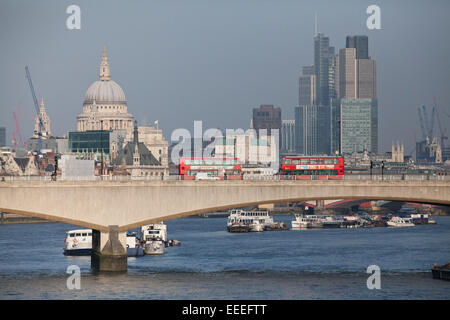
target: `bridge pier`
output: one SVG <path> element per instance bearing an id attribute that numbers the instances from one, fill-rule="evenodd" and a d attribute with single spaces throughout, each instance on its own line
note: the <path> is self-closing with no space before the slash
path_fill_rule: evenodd
<path id="1" fill-rule="evenodd" d="M 94 270 L 101 271 L 111 271 L 116 272 L 127 271 L 126 232 L 119 232 L 117 225 L 107 227 L 109 228 L 108 232 L 102 232 L 97 230 L 93 230 L 92 235 L 92 243 L 91 266 Z"/>

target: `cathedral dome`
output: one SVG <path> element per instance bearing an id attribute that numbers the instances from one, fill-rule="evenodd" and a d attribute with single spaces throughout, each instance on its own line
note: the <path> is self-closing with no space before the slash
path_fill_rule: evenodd
<path id="1" fill-rule="evenodd" d="M 104 52 L 100 66 L 100 75 L 99 80 L 95 81 L 88 89 L 86 93 L 85 98 L 84 104 L 92 104 L 94 101 L 98 104 L 126 104 L 126 100 L 124 92 L 122 89 L 115 81 L 111 80 L 109 63 L 106 54 L 106 49 L 104 49 Z"/>
<path id="2" fill-rule="evenodd" d="M 85 96 L 84 104 L 92 104 L 95 99 L 97 104 L 126 104 L 126 100 L 124 92 L 120 86 L 116 82 L 112 80 L 98 80 L 93 83 L 88 89 Z"/>

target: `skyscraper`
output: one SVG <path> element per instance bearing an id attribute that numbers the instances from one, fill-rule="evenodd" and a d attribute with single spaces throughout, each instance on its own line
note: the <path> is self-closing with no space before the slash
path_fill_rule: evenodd
<path id="1" fill-rule="evenodd" d="M 328 66 L 329 62 L 329 58 L 331 50 L 329 44 L 329 38 L 321 33 L 317 33 L 314 37 L 314 66 L 315 70 L 316 82 L 317 97 L 316 104 L 321 105 L 329 105 L 329 78 L 328 80 L 329 70 Z"/>
<path id="2" fill-rule="evenodd" d="M 357 87 L 356 96 L 359 98 L 369 98 L 376 99 L 377 95 L 376 82 L 376 61 L 369 59 L 356 59 L 356 65 Z"/>
<path id="3" fill-rule="evenodd" d="M 281 109 L 272 105 L 260 105 L 260 108 L 253 108 L 253 121 L 252 119 L 253 127 L 259 136 L 259 129 L 267 129 L 267 135 L 271 135 L 272 128 L 273 129 L 281 130 Z"/>
<path id="4" fill-rule="evenodd" d="M 290 153 L 295 151 L 295 120 L 282 120 L 281 135 L 281 152 Z"/>
<path id="5" fill-rule="evenodd" d="M 377 97 L 376 86 L 376 61 L 369 59 L 356 59 L 356 48 L 346 48 L 344 49 L 340 49 L 339 52 L 337 67 L 338 68 L 335 79 L 337 83 L 336 87 L 339 98 L 371 98 L 375 99 Z"/>
<path id="6" fill-rule="evenodd" d="M 354 36 L 347 36 L 346 39 L 346 48 L 355 48 L 356 50 L 356 58 L 359 59 L 369 59 L 368 50 L 368 37 L 364 35 L 358 35 Z"/>
<path id="7" fill-rule="evenodd" d="M 367 36 L 347 36 L 346 49 L 340 49 L 336 64 L 335 84 L 336 86 L 337 100 L 331 102 L 331 148 L 334 149 L 340 148 L 341 153 L 346 153 L 361 152 L 364 150 L 375 153 L 378 151 L 378 108 L 376 84 L 376 61 L 369 58 L 368 51 L 368 40 Z"/>
<path id="8" fill-rule="evenodd" d="M 316 78 L 314 74 L 310 75 L 303 75 L 299 77 L 299 105 L 314 105 L 316 100 L 317 93 L 316 92 Z"/>
<path id="9" fill-rule="evenodd" d="M 329 154 L 330 147 L 329 143 L 330 139 L 329 124 L 329 106 L 309 105 L 305 105 L 303 106 L 299 106 L 295 108 L 295 151 L 301 154 L 308 155 Z"/>

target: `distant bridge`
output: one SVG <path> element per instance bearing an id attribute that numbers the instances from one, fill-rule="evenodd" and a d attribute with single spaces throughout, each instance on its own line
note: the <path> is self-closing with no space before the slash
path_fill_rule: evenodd
<path id="1" fill-rule="evenodd" d="M 407 180 L 346 180 L 288 181 L 270 180 L 216 181 L 41 181 L 8 181 L 0 182 L 0 211 L 20 214 L 77 225 L 94 229 L 93 247 L 97 253 L 96 260 L 100 265 L 100 270 L 126 270 L 126 262 L 125 247 L 127 230 L 158 221 L 174 219 L 202 213 L 261 204 L 310 200 L 355 199 L 401 201 L 450 205 L 450 183 L 449 179 L 433 180 Z"/>

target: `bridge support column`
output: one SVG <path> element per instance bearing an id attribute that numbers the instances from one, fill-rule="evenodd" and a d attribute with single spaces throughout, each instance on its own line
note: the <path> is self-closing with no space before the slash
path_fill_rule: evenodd
<path id="1" fill-rule="evenodd" d="M 316 209 L 321 210 L 323 210 L 325 207 L 325 201 L 323 200 L 316 200 Z"/>
<path id="2" fill-rule="evenodd" d="M 109 226 L 108 232 L 101 232 L 93 229 L 92 240 L 91 268 L 98 271 L 127 271 L 126 232 L 118 232 L 118 226 L 114 225 L 115 226 Z"/>

